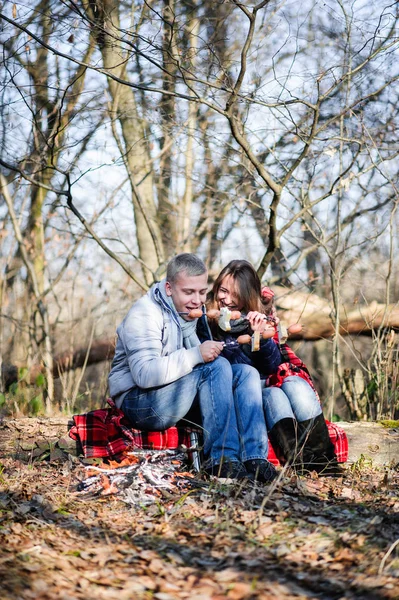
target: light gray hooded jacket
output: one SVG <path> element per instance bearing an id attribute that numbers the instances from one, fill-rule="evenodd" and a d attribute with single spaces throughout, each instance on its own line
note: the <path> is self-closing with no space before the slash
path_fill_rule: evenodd
<path id="1" fill-rule="evenodd" d="M 187 350 L 183 345 L 183 334 L 178 320 L 178 316 L 172 309 L 165 298 L 165 279 L 159 283 L 154 285 L 147 293 L 132 306 L 125 318 L 117 329 L 117 342 L 109 379 L 110 394 L 120 409 L 126 391 L 138 386 L 144 389 L 167 385 L 190 373 L 196 365 L 204 362 L 198 345 Z"/>

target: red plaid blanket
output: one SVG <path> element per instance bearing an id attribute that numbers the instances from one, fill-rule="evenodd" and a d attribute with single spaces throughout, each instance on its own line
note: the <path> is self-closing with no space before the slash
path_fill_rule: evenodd
<path id="1" fill-rule="evenodd" d="M 110 457 L 120 454 L 129 447 L 133 448 L 157 450 L 168 449 L 175 449 L 183 444 L 190 448 L 190 435 L 195 429 L 187 427 L 183 428 L 172 427 L 164 431 L 156 432 L 133 429 L 122 411 L 116 407 L 112 399 L 108 399 L 109 408 L 95 410 L 88 413 L 73 416 L 74 425 L 69 431 L 69 436 L 76 441 L 80 442 L 85 458 L 91 458 Z"/>
<path id="2" fill-rule="evenodd" d="M 276 372 L 272 374 L 267 378 L 266 383 L 267 386 L 273 386 L 280 387 L 283 383 L 285 378 L 293 375 L 298 376 L 307 381 L 314 391 L 320 403 L 320 399 L 310 374 L 305 364 L 294 352 L 287 344 L 280 344 L 280 350 L 282 355 L 283 361 L 279 366 Z"/>
<path id="3" fill-rule="evenodd" d="M 176 449 L 183 444 L 187 447 L 192 446 L 191 435 L 194 432 L 200 435 L 202 430 L 189 427 L 173 427 L 161 432 L 143 431 L 132 428 L 122 411 L 116 408 L 112 400 L 108 399 L 110 409 L 98 409 L 82 415 L 73 416 L 74 426 L 68 431 L 71 438 L 81 443 L 84 456 L 88 458 L 107 458 L 119 455 L 128 448 L 149 449 L 153 450 Z M 344 431 L 334 424 L 327 422 L 331 439 L 334 443 L 337 456 L 339 462 L 346 462 L 348 453 L 347 439 Z M 271 444 L 269 444 L 268 460 L 278 467 L 280 462 Z"/>
<path id="4" fill-rule="evenodd" d="M 334 445 L 335 451 L 337 458 L 338 463 L 342 463 L 347 462 L 348 458 L 348 440 L 347 435 L 343 428 L 335 423 L 330 422 L 326 420 L 326 422 L 330 438 Z"/>

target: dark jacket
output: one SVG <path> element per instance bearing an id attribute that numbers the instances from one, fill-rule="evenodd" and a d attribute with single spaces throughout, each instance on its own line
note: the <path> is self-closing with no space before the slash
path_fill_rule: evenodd
<path id="1" fill-rule="evenodd" d="M 236 340 L 240 335 L 253 333 L 249 323 L 245 329 L 241 327 L 239 332 L 235 332 L 233 322 L 233 331 L 227 332 L 218 327 L 215 336 L 212 335 L 206 315 L 204 315 L 198 320 L 197 327 L 197 334 L 201 342 L 214 339 L 222 341 L 226 344 L 221 355 L 225 357 L 231 364 L 246 364 L 254 367 L 259 371 L 261 378 L 265 378 L 275 372 L 283 361 L 279 345 L 274 339 L 261 340 L 259 351 L 252 352 L 250 344 L 239 344 Z"/>

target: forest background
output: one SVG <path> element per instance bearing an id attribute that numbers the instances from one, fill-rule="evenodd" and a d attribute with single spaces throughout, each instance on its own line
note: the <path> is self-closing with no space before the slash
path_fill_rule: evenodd
<path id="1" fill-rule="evenodd" d="M 385 0 L 225 1 L 39 0 L 1 3 L 0 123 L 0 359 L 2 363 L 1 410 L 15 415 L 60 410 L 69 413 L 102 406 L 107 395 L 107 377 L 115 329 L 133 301 L 164 275 L 166 262 L 177 252 L 195 252 L 206 261 L 212 279 L 231 258 L 245 258 L 254 263 L 263 282 L 275 288 L 282 319 L 296 315 L 306 326 L 295 347 L 309 365 L 322 395 L 325 412 L 330 418 L 398 418 L 398 261 L 397 123 L 398 119 L 398 2 Z M 350 335 L 348 315 L 355 310 L 364 320 Z M 321 313 L 331 326 L 308 334 Z M 109 353 L 93 366 L 93 351 L 105 347 Z"/>

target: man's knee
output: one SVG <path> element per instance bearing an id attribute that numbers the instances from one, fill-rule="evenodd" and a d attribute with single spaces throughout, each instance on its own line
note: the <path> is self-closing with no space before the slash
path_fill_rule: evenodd
<path id="1" fill-rule="evenodd" d="M 220 356 L 213 361 L 204 365 L 203 366 L 208 373 L 224 375 L 232 377 L 232 368 L 229 362 L 226 358 Z"/>
<path id="2" fill-rule="evenodd" d="M 236 385 L 242 383 L 246 385 L 251 385 L 253 384 L 260 387 L 260 376 L 258 371 L 252 366 L 244 364 L 236 364 L 232 366 L 233 378 Z"/>

